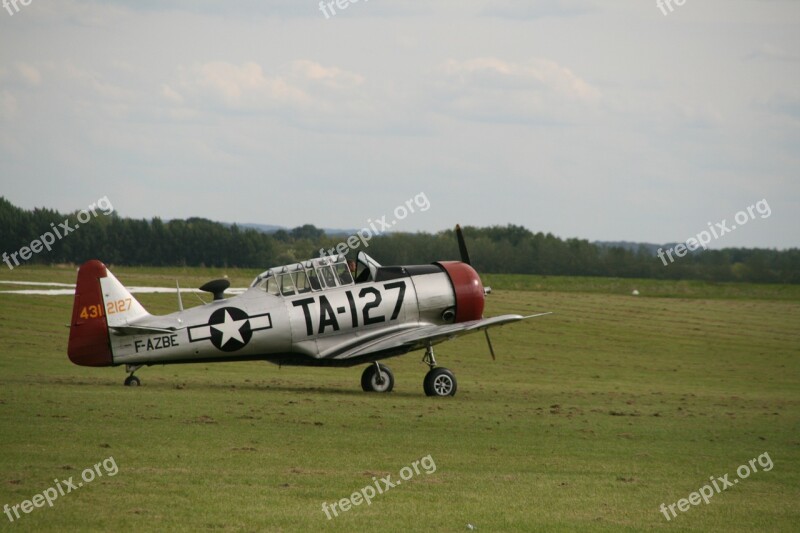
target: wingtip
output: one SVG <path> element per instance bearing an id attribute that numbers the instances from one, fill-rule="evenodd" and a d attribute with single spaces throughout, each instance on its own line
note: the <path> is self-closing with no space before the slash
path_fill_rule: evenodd
<path id="1" fill-rule="evenodd" d="M 522 318 L 525 319 L 539 317 L 554 314 L 554 312 L 543 312 L 545 313 L 541 313 L 525 316 Z"/>

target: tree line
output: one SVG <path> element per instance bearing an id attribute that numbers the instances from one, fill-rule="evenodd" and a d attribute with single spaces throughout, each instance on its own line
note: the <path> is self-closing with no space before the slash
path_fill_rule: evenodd
<path id="1" fill-rule="evenodd" d="M 197 266 L 267 268 L 309 259 L 346 241 L 348 235 L 330 235 L 310 224 L 270 233 L 200 218 L 177 219 L 166 221 L 125 218 L 113 214 L 99 215 L 58 239 L 46 250 L 33 254 L 24 263 L 79 263 L 95 257 L 109 264 L 157 266 Z M 666 265 L 645 245 L 635 249 L 619 246 L 597 245 L 583 239 L 562 239 L 549 233 L 533 232 L 520 225 L 465 228 L 464 232 L 473 265 L 479 272 L 555 275 L 567 275 L 763 282 L 800 283 L 800 249 L 782 250 L 731 248 L 693 252 Z M 423 264 L 442 259 L 459 259 L 459 254 L 454 230 L 435 233 L 393 233 L 375 236 L 366 242 L 360 240 L 350 248 L 350 256 L 363 249 L 382 264 Z M 64 222 L 71 227 L 77 222 L 78 212 L 64 214 L 48 209 L 23 210 L 0 196 L 0 250 L 8 255 L 17 252 Z"/>

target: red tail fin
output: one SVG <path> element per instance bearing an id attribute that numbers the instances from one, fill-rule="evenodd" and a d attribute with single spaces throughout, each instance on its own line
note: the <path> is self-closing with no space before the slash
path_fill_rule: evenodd
<path id="1" fill-rule="evenodd" d="M 110 366 L 112 362 L 112 356 L 101 288 L 100 279 L 107 276 L 106 266 L 98 260 L 89 260 L 79 268 L 70 329 L 68 356 L 73 363 L 84 366 Z"/>

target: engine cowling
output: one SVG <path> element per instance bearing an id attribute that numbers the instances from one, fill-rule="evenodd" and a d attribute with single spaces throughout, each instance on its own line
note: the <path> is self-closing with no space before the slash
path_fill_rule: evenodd
<path id="1" fill-rule="evenodd" d="M 478 273 L 468 264 L 456 261 L 441 261 L 436 263 L 445 270 L 452 284 L 456 299 L 455 322 L 463 322 L 482 319 L 485 301 L 485 292 Z"/>

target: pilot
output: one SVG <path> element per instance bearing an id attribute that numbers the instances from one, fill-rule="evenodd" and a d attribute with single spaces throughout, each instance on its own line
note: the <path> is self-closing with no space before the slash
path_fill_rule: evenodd
<path id="1" fill-rule="evenodd" d="M 371 275 L 370 270 L 367 266 L 364 266 L 361 272 L 355 279 L 355 283 L 361 283 L 365 282 L 369 280 Z"/>
<path id="2" fill-rule="evenodd" d="M 313 270 L 307 270 L 309 282 L 313 290 L 320 290 L 321 288 L 320 284 L 315 271 Z"/>

